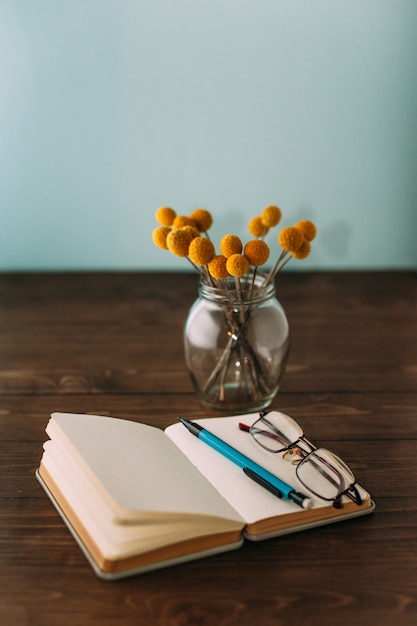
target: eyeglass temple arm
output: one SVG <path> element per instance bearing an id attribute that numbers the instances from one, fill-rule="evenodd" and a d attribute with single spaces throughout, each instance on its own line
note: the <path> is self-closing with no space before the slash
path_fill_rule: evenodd
<path id="1" fill-rule="evenodd" d="M 359 506 L 363 503 L 363 501 L 358 489 L 357 490 L 356 484 L 352 484 L 343 494 L 340 495 L 346 495 L 350 500 L 354 502 Z"/>

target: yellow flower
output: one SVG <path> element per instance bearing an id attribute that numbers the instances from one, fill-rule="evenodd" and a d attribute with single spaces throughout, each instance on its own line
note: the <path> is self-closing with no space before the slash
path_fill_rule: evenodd
<path id="1" fill-rule="evenodd" d="M 282 229 L 278 237 L 278 242 L 281 247 L 285 250 L 292 253 L 297 251 L 300 248 L 304 241 L 304 237 L 301 231 L 297 228 L 289 226 Z"/>
<path id="2" fill-rule="evenodd" d="M 226 265 L 227 270 L 231 276 L 240 277 L 246 274 L 249 270 L 249 262 L 247 258 L 243 255 L 239 254 L 234 254 L 227 258 Z"/>
<path id="3" fill-rule="evenodd" d="M 153 241 L 157 247 L 166 250 L 168 249 L 167 242 L 167 237 L 171 230 L 170 226 L 161 226 L 154 229 L 152 237 L 153 237 Z"/>
<path id="4" fill-rule="evenodd" d="M 200 232 L 204 232 L 208 231 L 212 224 L 213 220 L 211 213 L 209 211 L 200 208 L 195 210 L 190 214 L 190 218 L 195 222 L 197 227 Z"/>
<path id="5" fill-rule="evenodd" d="M 168 207 L 162 207 L 157 210 L 155 215 L 157 222 L 163 225 L 168 226 L 172 226 L 173 223 L 176 216 L 176 212 L 172 208 Z"/>
<path id="6" fill-rule="evenodd" d="M 189 246 L 192 239 L 191 233 L 181 229 L 176 230 L 171 230 L 167 237 L 167 246 L 170 252 L 177 256 L 184 257 L 188 255 Z"/>
<path id="7" fill-rule="evenodd" d="M 309 220 L 301 220 L 295 224 L 295 228 L 298 228 L 302 233 L 304 237 L 307 241 L 311 241 L 315 238 L 317 231 L 315 224 Z"/>
<path id="8" fill-rule="evenodd" d="M 261 217 L 261 221 L 263 225 L 269 228 L 276 226 L 279 222 L 281 218 L 281 211 L 278 206 L 272 205 L 265 207 L 262 213 Z"/>
<path id="9" fill-rule="evenodd" d="M 229 276 L 229 272 L 227 270 L 226 265 L 227 259 L 222 255 L 218 255 L 213 257 L 208 266 L 209 272 L 212 277 L 216 279 L 225 279 Z"/>
<path id="10" fill-rule="evenodd" d="M 193 239 L 200 236 L 200 232 L 195 226 L 188 225 L 181 227 L 181 229 L 189 233 Z"/>
<path id="11" fill-rule="evenodd" d="M 193 239 L 190 243 L 189 248 L 188 255 L 191 261 L 197 265 L 206 265 L 210 262 L 213 257 L 215 253 L 214 244 L 206 237 L 202 237 L 200 236 Z"/>
<path id="12" fill-rule="evenodd" d="M 250 220 L 248 225 L 248 229 L 251 235 L 255 237 L 262 237 L 268 233 L 268 227 L 263 224 L 260 216 L 256 216 Z"/>
<path id="13" fill-rule="evenodd" d="M 220 244 L 220 250 L 223 255 L 227 258 L 235 254 L 240 254 L 243 247 L 240 238 L 235 235 L 231 234 L 227 234 L 221 239 Z"/>
<path id="14" fill-rule="evenodd" d="M 176 216 L 174 220 L 172 225 L 174 229 L 179 229 L 187 225 L 190 225 L 196 227 L 195 221 L 190 218 L 190 217 L 183 215 L 178 215 L 180 216 Z"/>
<path id="15" fill-rule="evenodd" d="M 256 267 L 264 264 L 268 260 L 270 252 L 269 246 L 263 241 L 258 239 L 256 239 L 246 243 L 244 250 L 244 255 L 248 260 L 251 265 Z"/>
<path id="16" fill-rule="evenodd" d="M 305 258 L 309 255 L 311 247 L 309 242 L 305 239 L 300 248 L 296 251 L 292 253 L 293 257 L 300 260 Z"/>

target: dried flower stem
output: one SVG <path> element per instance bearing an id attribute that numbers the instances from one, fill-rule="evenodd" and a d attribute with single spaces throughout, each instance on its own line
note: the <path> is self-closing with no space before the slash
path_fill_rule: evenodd
<path id="1" fill-rule="evenodd" d="M 252 275 L 251 285 L 250 287 L 248 299 L 250 300 L 252 299 L 253 291 L 255 283 L 257 271 L 258 268 L 255 265 Z"/>
<path id="2" fill-rule="evenodd" d="M 227 361 L 229 358 L 230 352 L 234 339 L 233 335 L 230 335 L 226 345 L 221 356 L 216 365 L 212 371 L 204 386 L 203 391 L 205 393 L 210 389 L 218 375 L 221 369 L 225 366 Z"/>
<path id="3" fill-rule="evenodd" d="M 241 324 L 245 324 L 245 311 L 243 302 L 242 291 L 241 285 L 239 277 L 235 277 L 235 280 L 236 290 L 238 298 L 240 315 L 240 320 Z"/>
<path id="4" fill-rule="evenodd" d="M 190 256 L 187 256 L 185 257 L 188 261 L 194 268 L 198 273 L 200 276 L 200 277 L 204 279 L 204 274 L 203 270 L 192 261 L 189 257 Z"/>
<path id="5" fill-rule="evenodd" d="M 283 250 L 282 251 L 280 255 L 272 268 L 266 277 L 262 285 L 262 287 L 266 287 L 268 283 L 272 280 L 281 268 L 278 269 L 279 263 L 283 260 L 287 253 L 287 251 Z"/>
<path id="6" fill-rule="evenodd" d="M 247 384 L 247 388 L 248 394 L 252 400 L 268 392 L 268 386 L 258 359 L 252 347 L 246 337 L 246 328 L 249 321 L 252 309 L 242 322 L 240 309 L 238 320 L 236 317 L 236 311 L 225 306 L 224 312 L 227 331 L 229 338 L 220 358 L 213 369 L 204 386 L 203 392 L 207 393 L 209 389 L 213 387 L 218 376 L 220 375 L 218 394 L 220 400 L 224 399 L 225 390 L 224 385 L 228 364 L 233 350 L 239 349 L 239 359 L 243 368 L 248 369 Z M 243 301 L 241 301 L 243 307 Z"/>

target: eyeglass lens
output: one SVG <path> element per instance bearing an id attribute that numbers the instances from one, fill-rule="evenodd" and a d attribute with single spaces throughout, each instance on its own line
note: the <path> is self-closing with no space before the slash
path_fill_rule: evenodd
<path id="1" fill-rule="evenodd" d="M 296 472 L 299 479 L 308 489 L 320 497 L 327 500 L 332 500 L 336 498 L 350 487 L 355 481 L 355 477 L 349 468 L 345 465 L 341 459 L 332 453 L 322 448 L 309 454 L 297 467 Z"/>
<path id="2" fill-rule="evenodd" d="M 286 449 L 297 441 L 303 436 L 303 432 L 300 426 L 289 416 L 277 411 L 272 411 L 264 415 L 253 424 L 250 431 L 254 439 L 264 448 L 272 452 L 279 452 Z"/>

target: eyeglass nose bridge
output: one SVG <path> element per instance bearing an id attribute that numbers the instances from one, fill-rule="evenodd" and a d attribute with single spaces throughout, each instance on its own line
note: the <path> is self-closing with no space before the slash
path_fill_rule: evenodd
<path id="1" fill-rule="evenodd" d="M 286 460 L 290 460 L 293 465 L 297 465 L 303 461 L 309 454 L 317 449 L 310 441 L 303 437 L 301 437 L 295 442 L 290 444 L 287 448 L 282 451 L 283 453 L 282 458 Z"/>
<path id="2" fill-rule="evenodd" d="M 298 465 L 302 460 L 303 456 L 300 450 L 301 449 L 296 446 L 292 446 L 283 452 L 282 458 L 288 461 L 292 461 L 290 462 L 294 465 Z"/>

